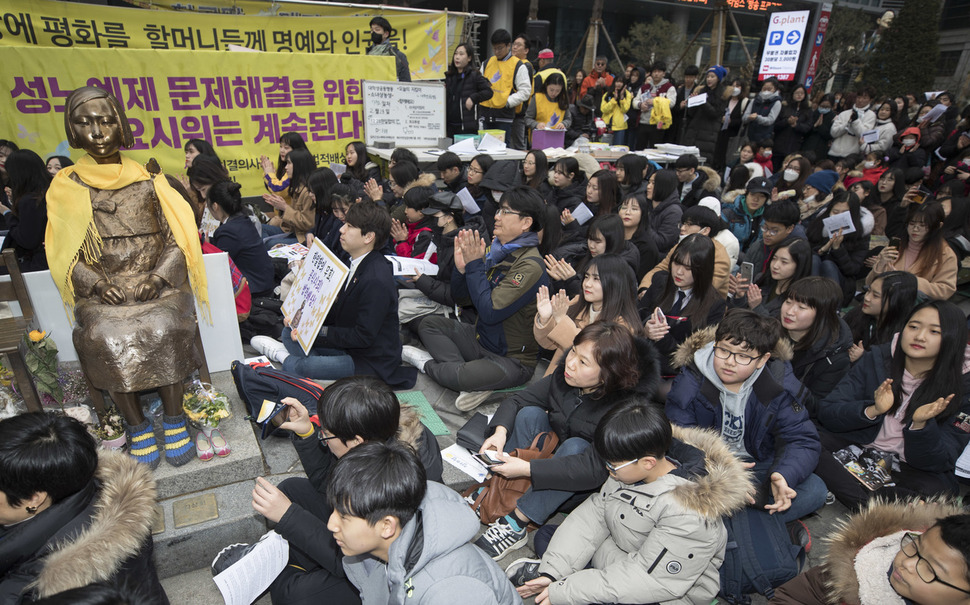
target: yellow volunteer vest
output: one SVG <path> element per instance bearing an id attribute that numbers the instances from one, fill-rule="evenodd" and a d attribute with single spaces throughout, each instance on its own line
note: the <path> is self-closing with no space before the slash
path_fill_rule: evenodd
<path id="1" fill-rule="evenodd" d="M 541 92 L 535 95 L 536 111 L 536 121 L 541 124 L 549 123 L 551 119 L 555 117 L 555 121 L 551 124 L 554 126 L 560 122 L 564 117 L 565 110 L 561 109 L 556 102 L 549 100 L 546 94 Z"/>
<path id="2" fill-rule="evenodd" d="M 568 81 L 565 75 L 560 69 L 553 67 L 548 67 L 536 73 L 536 78 L 540 79 L 543 84 L 546 82 L 546 78 L 553 73 L 557 73 L 563 77 L 563 81 L 568 84 Z"/>
<path id="3" fill-rule="evenodd" d="M 480 104 L 485 107 L 500 109 L 505 108 L 509 97 L 514 91 L 514 74 L 521 61 L 514 56 L 504 61 L 499 60 L 494 56 L 489 59 L 482 74 L 490 82 L 494 95 L 488 100 L 484 101 Z"/>

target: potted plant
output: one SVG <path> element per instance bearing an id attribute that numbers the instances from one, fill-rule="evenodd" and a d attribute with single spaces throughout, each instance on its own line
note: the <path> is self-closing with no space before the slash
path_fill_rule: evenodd
<path id="1" fill-rule="evenodd" d="M 101 441 L 101 448 L 109 450 L 120 450 L 124 448 L 126 444 L 126 430 L 124 426 L 122 416 L 113 408 L 108 408 L 105 412 L 98 414 L 99 420 L 99 426 L 95 427 L 95 432 L 97 436 Z"/>

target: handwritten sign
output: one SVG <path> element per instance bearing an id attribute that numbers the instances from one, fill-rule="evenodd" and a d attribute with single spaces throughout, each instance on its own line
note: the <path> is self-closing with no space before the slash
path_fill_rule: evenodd
<path id="1" fill-rule="evenodd" d="M 340 261 L 335 254 L 319 240 L 315 238 L 296 278 L 296 284 L 290 291 L 282 307 L 283 314 L 301 346 L 304 352 L 308 354 L 349 272 L 349 268 Z"/>

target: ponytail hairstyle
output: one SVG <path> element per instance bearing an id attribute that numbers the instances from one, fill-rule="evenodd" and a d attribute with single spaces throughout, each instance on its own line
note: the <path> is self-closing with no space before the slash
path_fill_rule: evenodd
<path id="1" fill-rule="evenodd" d="M 307 148 L 295 149 L 290 152 L 287 159 L 293 166 L 289 189 L 290 199 L 295 199 L 301 189 L 306 187 L 310 176 L 316 168 L 316 162 L 314 157 Z"/>
<path id="2" fill-rule="evenodd" d="M 300 149 L 307 150 L 306 144 L 303 138 L 299 133 L 293 132 L 288 132 L 282 134 L 279 140 L 280 144 L 285 143 L 291 147 L 291 152 Z M 277 165 L 276 176 L 277 179 L 282 179 L 285 175 L 285 168 L 286 160 L 280 155 Z"/>
<path id="3" fill-rule="evenodd" d="M 823 338 L 827 338 L 826 346 L 834 344 L 839 336 L 840 329 L 839 310 L 843 298 L 843 294 L 840 286 L 829 278 L 816 276 L 809 276 L 798 280 L 791 285 L 785 294 L 786 299 L 809 306 L 815 310 L 816 314 L 811 327 L 804 338 L 794 344 L 795 350 L 808 350 L 812 348 Z"/>
<path id="4" fill-rule="evenodd" d="M 223 211 L 230 217 L 240 214 L 243 210 L 242 196 L 240 192 L 241 188 L 241 184 L 228 180 L 224 180 L 213 185 L 209 191 L 207 202 L 210 206 L 217 203 Z"/>
<path id="5" fill-rule="evenodd" d="M 573 176 L 571 182 L 574 183 L 582 182 L 585 178 L 585 173 L 584 173 L 575 157 L 567 156 L 560 159 L 555 163 L 554 168 L 555 171 L 567 176 L 572 172 Z"/>
<path id="6" fill-rule="evenodd" d="M 909 315 L 893 351 L 891 364 L 892 390 L 894 398 L 893 405 L 887 413 L 891 415 L 896 413 L 902 403 L 903 393 L 902 388 L 906 357 L 902 347 L 902 339 L 914 315 L 923 309 L 932 308 L 938 312 L 940 329 L 940 350 L 931 369 L 922 379 L 921 383 L 912 395 L 903 420 L 904 424 L 909 423 L 918 408 L 939 398 L 954 395 L 948 407 L 934 418 L 938 424 L 947 423 L 963 403 L 963 367 L 967 342 L 967 328 L 965 314 L 955 305 L 947 301 L 933 300 L 917 306 Z"/>

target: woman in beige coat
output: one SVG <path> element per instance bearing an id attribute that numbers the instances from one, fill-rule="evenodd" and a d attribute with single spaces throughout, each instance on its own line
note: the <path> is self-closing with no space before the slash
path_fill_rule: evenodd
<path id="1" fill-rule="evenodd" d="M 636 280 L 632 269 L 622 257 L 610 254 L 603 254 L 592 257 L 583 274 L 581 295 L 570 300 L 563 289 L 551 297 L 547 287 L 541 286 L 537 294 L 537 312 L 534 323 L 534 336 L 541 347 L 555 351 L 545 375 L 550 375 L 557 367 L 578 333 L 588 324 L 598 320 L 614 321 L 630 328 L 635 336 L 640 335 L 642 329 L 635 303 L 636 297 Z"/>

